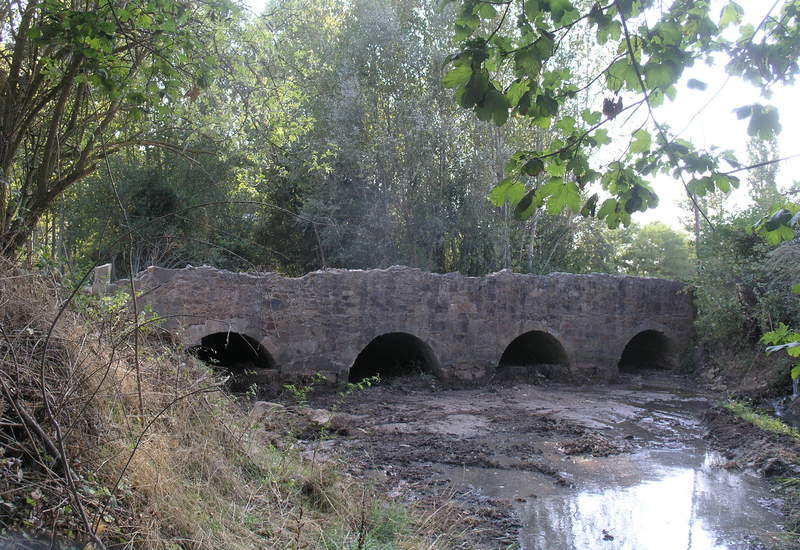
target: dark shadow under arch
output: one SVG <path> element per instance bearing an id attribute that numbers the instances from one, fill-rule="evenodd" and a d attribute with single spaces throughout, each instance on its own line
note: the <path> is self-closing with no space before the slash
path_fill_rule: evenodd
<path id="1" fill-rule="evenodd" d="M 436 373 L 439 367 L 438 362 L 430 346 L 417 337 L 407 333 L 393 332 L 376 337 L 359 353 L 349 372 L 349 382 L 358 382 L 372 376 L 378 375 L 383 379 L 426 373 Z"/>
<path id="2" fill-rule="evenodd" d="M 644 369 L 671 369 L 674 365 L 674 350 L 669 338 L 661 332 L 654 330 L 645 330 L 635 335 L 627 344 L 619 360 L 618 367 L 620 372 L 632 372 Z"/>
<path id="3" fill-rule="evenodd" d="M 275 368 L 275 362 L 268 350 L 253 338 L 246 335 L 234 332 L 217 332 L 202 338 L 200 345 L 189 348 L 188 352 L 213 368 L 230 374 L 231 378 L 228 383 L 228 389 L 233 392 L 243 392 L 248 390 L 253 384 L 260 385 L 265 370 Z"/>
<path id="4" fill-rule="evenodd" d="M 564 348 L 557 338 L 546 332 L 534 330 L 524 333 L 513 340 L 506 348 L 500 359 L 496 373 L 496 379 L 503 380 L 518 380 L 532 382 L 562 378 L 568 375 L 568 358 Z"/>

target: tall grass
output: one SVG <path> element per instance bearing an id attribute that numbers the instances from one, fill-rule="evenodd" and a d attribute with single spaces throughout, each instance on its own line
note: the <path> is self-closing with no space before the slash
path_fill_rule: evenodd
<path id="1" fill-rule="evenodd" d="M 0 532 L 20 531 L 95 541 L 95 547 L 113 544 L 123 548 L 186 549 L 444 548 L 449 537 L 438 536 L 449 520 L 437 511 L 425 515 L 399 505 L 388 505 L 378 490 L 343 474 L 339 464 L 302 460 L 285 433 L 286 413 L 278 409 L 256 419 L 244 405 L 222 391 L 224 381 L 158 334 L 157 319 L 144 312 L 134 321 L 124 301 L 83 296 L 67 304 L 67 292 L 55 283 L 8 265 L 0 265 L 0 474 Z"/>

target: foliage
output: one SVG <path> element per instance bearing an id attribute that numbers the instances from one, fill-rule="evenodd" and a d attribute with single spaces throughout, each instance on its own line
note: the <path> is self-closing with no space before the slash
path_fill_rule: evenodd
<path id="1" fill-rule="evenodd" d="M 285 384 L 283 387 L 286 391 L 290 393 L 295 401 L 299 406 L 303 406 L 307 405 L 309 396 L 314 390 L 317 384 L 326 382 L 327 378 L 321 373 L 317 372 L 312 376 L 310 381 L 304 384 Z"/>
<path id="2" fill-rule="evenodd" d="M 762 338 L 762 342 L 768 345 L 765 352 L 770 353 L 778 351 L 785 350 L 789 357 L 796 359 L 800 358 L 800 332 L 792 331 L 786 324 L 780 323 L 776 329 L 765 334 Z M 800 359 L 793 366 L 791 370 L 791 376 L 792 380 L 800 379 Z"/>
<path id="3" fill-rule="evenodd" d="M 685 233 L 677 231 L 662 222 L 654 222 L 637 229 L 634 233 L 630 243 L 620 251 L 620 261 L 626 273 L 654 277 L 682 280 L 689 280 L 694 276 L 695 272 L 693 253 L 689 245 L 688 239 Z"/>
<path id="4" fill-rule="evenodd" d="M 761 215 L 757 210 L 751 209 L 732 214 L 722 213 L 712 217 L 714 228 L 704 227 L 697 245 L 697 274 L 693 281 L 698 308 L 697 329 L 702 341 L 725 342 L 729 345 L 750 345 L 756 343 L 762 335 L 776 327 L 779 322 L 793 324 L 800 321 L 800 304 L 790 295 L 788 286 L 775 282 L 790 276 L 793 266 L 769 260 L 783 254 L 751 231 L 752 224 Z"/>
<path id="5" fill-rule="evenodd" d="M 729 400 L 725 407 L 738 416 L 760 428 L 769 432 L 788 436 L 800 440 L 800 433 L 797 429 L 790 427 L 774 416 L 757 412 L 748 403 L 734 400 Z"/>
<path id="6" fill-rule="evenodd" d="M 478 118 L 501 125 L 516 117 L 558 133 L 548 145 L 517 150 L 506 164 L 506 177 L 492 192 L 496 201 L 510 203 L 522 219 L 531 215 L 534 209 L 543 208 L 550 214 L 565 211 L 601 218 L 611 227 L 630 223 L 632 213 L 657 206 L 658 198 L 648 181 L 661 172 L 675 176 L 694 200 L 716 190 L 726 192 L 740 183 L 732 173 L 742 168 L 731 151 L 703 151 L 677 136 L 655 116 L 654 109 L 677 93 L 675 86 L 685 70 L 699 60 L 712 64 L 714 52 L 729 55 L 728 72 L 765 88 L 774 83 L 792 81 L 798 70 L 797 58 L 800 51 L 800 5 L 794 0 L 776 3 L 757 27 L 743 23 L 743 10 L 736 2 L 728 2 L 716 18 L 709 2 L 674 2 L 664 7 L 650 0 L 616 0 L 607 4 L 564 0 L 510 0 L 504 1 L 456 0 L 455 37 L 461 49 L 448 58 L 451 68 L 442 82 L 455 90 L 456 103 L 475 112 Z M 592 52 L 608 62 L 602 69 L 587 77 L 553 62 L 571 34 L 593 36 L 595 47 Z M 781 129 L 776 108 L 758 103 L 736 109 L 737 118 L 749 120 L 748 134 L 768 140 Z M 588 92 L 604 98 L 574 115 L 567 108 L 578 96 Z M 634 125 L 614 144 L 610 131 L 619 127 L 614 119 L 623 114 Z M 581 193 L 594 183 L 603 189 L 584 199 Z M 706 83 L 690 79 L 688 87 L 705 88 Z M 599 166 L 594 158 L 610 158 Z M 739 38 L 727 39 L 737 29 Z M 629 116 L 644 110 L 644 117 Z"/>
<path id="7" fill-rule="evenodd" d="M 198 97 L 217 76 L 217 57 L 210 55 L 220 34 L 234 22 L 238 10 L 229 0 L 204 0 L 191 5 L 157 0 L 68 2 L 60 0 L 37 0 L 6 4 L 0 10 L 0 32 L 6 39 L 0 49 L 0 127 L 4 145 L 0 151 L 0 253 L 13 257 L 35 229 L 37 223 L 63 192 L 94 171 L 107 157 L 121 150 L 157 143 L 147 124 L 160 119 L 176 120 L 173 115 Z M 166 143 L 162 145 L 180 150 L 180 146 Z"/>
<path id="8" fill-rule="evenodd" d="M 285 0 L 273 4 L 268 14 L 240 26 L 244 35 L 233 41 L 220 62 L 228 69 L 191 105 L 195 125 L 206 127 L 201 134 L 175 130 L 168 119 L 150 129 L 162 141 L 181 141 L 191 150 L 208 152 L 188 158 L 175 151 L 149 148 L 119 156 L 67 194 L 62 217 L 64 247 L 76 267 L 113 260 L 118 277 L 153 263 L 165 266 L 206 263 L 229 269 L 272 269 L 294 276 L 323 267 L 382 267 L 400 263 L 438 272 L 455 271 L 478 275 L 505 268 L 534 273 L 581 270 L 578 235 L 591 233 L 590 222 L 569 214 L 550 219 L 534 215 L 520 225 L 507 205 L 493 208 L 485 202 L 487 187 L 500 178 L 507 151 L 527 141 L 549 142 L 551 131 L 509 123 L 501 130 L 462 115 L 440 84 L 442 62 L 449 46 L 445 18 L 425 2 L 382 2 L 363 0 L 353 5 L 337 0 L 308 4 Z M 157 200 L 147 209 L 138 203 L 142 186 L 157 188 L 180 207 L 171 217 Z M 125 212 L 135 208 L 139 215 L 126 217 L 135 230 L 129 240 L 124 210 L 108 207 L 116 202 L 115 186 Z M 562 62 L 575 65 L 575 57 L 563 54 Z M 216 133 L 231 136 L 226 142 L 212 139 Z"/>
<path id="9" fill-rule="evenodd" d="M 769 242 L 774 244 L 784 240 L 796 240 L 800 232 L 800 205 L 794 204 L 788 204 L 771 215 L 761 219 L 755 226 L 756 230 Z M 781 269 L 786 275 L 774 277 L 775 282 L 785 288 L 791 288 L 792 293 L 800 295 L 800 275 L 797 268 L 800 257 L 800 244 L 795 242 L 790 244 L 786 244 L 775 250 L 771 263 L 776 271 Z M 767 353 L 783 350 L 793 359 L 800 357 L 800 333 L 792 330 L 785 323 L 780 323 L 776 329 L 765 334 L 762 339 L 763 343 L 768 344 Z M 800 378 L 800 360 L 792 366 L 791 376 L 794 381 Z M 795 320 L 794 323 L 800 323 L 800 320 Z M 795 297 L 794 304 L 799 301 Z"/>

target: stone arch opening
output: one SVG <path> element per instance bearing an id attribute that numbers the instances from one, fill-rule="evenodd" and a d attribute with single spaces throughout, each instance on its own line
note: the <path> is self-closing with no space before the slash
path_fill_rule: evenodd
<path id="1" fill-rule="evenodd" d="M 673 346 L 668 337 L 658 330 L 645 330 L 635 335 L 627 344 L 619 360 L 618 366 L 619 372 L 632 372 L 645 369 L 671 369 L 674 364 Z"/>
<path id="2" fill-rule="evenodd" d="M 395 332 L 381 335 L 375 338 L 361 351 L 350 369 L 348 378 L 350 382 L 357 382 L 378 374 L 383 380 L 396 377 L 438 372 L 438 362 L 431 347 L 419 338 L 407 333 Z"/>
<path id="3" fill-rule="evenodd" d="M 214 369 L 229 374 L 228 389 L 233 392 L 244 392 L 254 385 L 261 387 L 268 381 L 269 376 L 267 371 L 275 368 L 275 362 L 272 356 L 266 348 L 253 338 L 244 334 L 229 331 L 210 334 L 202 338 L 200 345 L 189 348 L 188 352 L 202 361 L 208 364 Z"/>
<path id="4" fill-rule="evenodd" d="M 496 373 L 496 379 L 535 382 L 565 377 L 568 373 L 568 359 L 566 351 L 558 339 L 546 332 L 534 330 L 524 333 L 513 340 L 505 349 L 500 359 Z"/>

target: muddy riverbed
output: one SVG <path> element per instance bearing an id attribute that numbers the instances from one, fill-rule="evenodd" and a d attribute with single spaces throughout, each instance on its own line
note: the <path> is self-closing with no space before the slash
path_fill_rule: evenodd
<path id="1" fill-rule="evenodd" d="M 369 477 L 384 486 L 394 498 L 433 507 L 448 500 L 459 509 L 464 532 L 462 548 L 522 548 L 528 550 L 607 549 L 611 550 L 690 549 L 750 550 L 774 548 L 781 539 L 780 503 L 771 497 L 761 476 L 708 448 L 702 416 L 715 397 L 697 389 L 691 380 L 674 374 L 650 373 L 643 375 L 627 375 L 616 385 L 592 387 L 553 385 L 507 385 L 464 390 L 439 389 L 431 379 L 395 380 L 343 398 L 331 395 L 314 398 L 309 406 L 338 412 L 328 430 L 334 436 L 307 442 L 306 454 L 317 460 L 340 460 L 353 475 Z"/>

